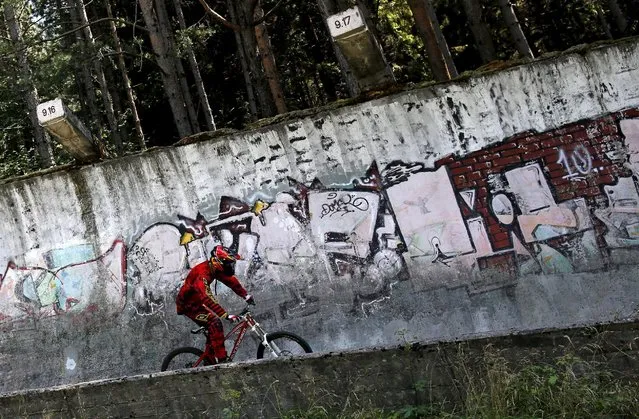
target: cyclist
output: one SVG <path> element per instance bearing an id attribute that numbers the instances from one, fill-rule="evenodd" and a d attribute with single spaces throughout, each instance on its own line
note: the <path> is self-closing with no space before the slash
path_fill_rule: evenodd
<path id="1" fill-rule="evenodd" d="M 208 328 L 208 335 L 206 345 L 207 353 L 212 353 L 217 363 L 227 361 L 226 349 L 224 345 L 224 332 L 221 320 L 225 318 L 233 323 L 239 320 L 238 316 L 229 313 L 220 305 L 211 289 L 213 282 L 216 290 L 218 280 L 230 288 L 239 296 L 243 298 L 249 304 L 255 304 L 253 298 L 243 287 L 235 275 L 235 263 L 241 257 L 224 247 L 219 245 L 212 250 L 210 259 L 197 265 L 191 269 L 178 293 L 176 300 L 177 314 L 187 316 L 197 324 Z"/>

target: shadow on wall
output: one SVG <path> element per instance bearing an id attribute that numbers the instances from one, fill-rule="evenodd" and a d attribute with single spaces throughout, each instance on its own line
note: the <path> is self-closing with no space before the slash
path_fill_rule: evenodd
<path id="1" fill-rule="evenodd" d="M 639 172 L 639 118 L 639 110 L 632 109 L 541 134 L 526 132 L 497 145 L 461 157 L 449 156 L 437 162 L 435 168 L 426 168 L 421 162 L 393 162 L 380 170 L 375 162 L 348 186 L 323 185 L 318 179 L 307 186 L 289 178 L 290 187 L 270 199 L 247 202 L 231 197 L 222 197 L 218 213 L 210 217 L 197 213 L 194 218 L 177 214 L 176 224 L 162 222 L 149 226 L 126 250 L 118 239 L 109 250 L 96 258 L 88 245 L 53 250 L 42 255 L 42 267 L 18 267 L 10 262 L 0 284 L 0 323 L 8 323 L 29 316 L 41 317 L 100 308 L 119 313 L 127 300 L 140 315 L 160 312 L 175 295 L 188 268 L 205 259 L 213 246 L 220 243 L 242 254 L 237 273 L 248 287 L 258 294 L 276 286 L 290 291 L 279 306 L 283 317 L 300 317 L 318 312 L 326 288 L 349 289 L 353 311 L 367 316 L 392 298 L 394 284 L 409 280 L 416 291 L 437 287 L 464 287 L 472 294 L 515 285 L 519 277 L 530 274 L 554 274 L 602 270 L 618 264 L 636 264 L 639 259 L 639 195 L 636 176 Z M 107 296 L 93 302 L 93 295 Z M 104 283 L 87 280 L 100 277 Z M 96 286 L 107 290 L 98 294 Z"/>

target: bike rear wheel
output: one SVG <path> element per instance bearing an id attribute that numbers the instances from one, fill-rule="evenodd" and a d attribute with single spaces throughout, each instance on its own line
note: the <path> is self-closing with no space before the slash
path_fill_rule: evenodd
<path id="1" fill-rule="evenodd" d="M 192 347 L 183 347 L 172 350 L 162 361 L 161 371 L 174 370 L 195 367 L 197 362 L 203 354 L 202 350 Z M 196 366 L 201 366 L 210 365 L 211 363 L 205 358 Z"/>
<path id="2" fill-rule="evenodd" d="M 305 353 L 312 353 L 312 350 L 309 344 L 301 337 L 293 333 L 281 331 L 267 334 L 267 340 L 269 344 L 273 343 L 281 352 L 280 356 L 290 356 L 301 355 Z M 275 358 L 275 355 L 270 350 L 266 350 L 265 346 L 260 342 L 257 352 L 257 359 L 268 358 Z"/>

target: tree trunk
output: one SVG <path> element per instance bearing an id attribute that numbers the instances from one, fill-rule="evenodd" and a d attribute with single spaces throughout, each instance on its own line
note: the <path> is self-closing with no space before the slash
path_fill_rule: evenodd
<path id="1" fill-rule="evenodd" d="M 186 52 L 189 62 L 192 74 L 193 74 L 199 98 L 199 101 L 203 111 L 208 130 L 212 131 L 216 130 L 216 128 L 212 112 L 199 67 L 194 51 L 190 44 L 187 44 L 186 48 Z M 187 29 L 183 11 L 179 0 L 173 0 L 174 5 L 178 19 L 179 25 L 183 32 Z"/>
<path id="2" fill-rule="evenodd" d="M 446 40 L 441 29 L 438 19 L 436 15 L 435 10 L 430 0 L 424 0 L 426 4 L 426 11 L 428 12 L 428 16 L 433 23 L 438 47 L 442 54 L 446 63 L 446 65 L 450 73 L 451 77 L 458 77 L 459 74 L 454 63 L 451 53 Z"/>
<path id="3" fill-rule="evenodd" d="M 483 63 L 487 63 L 495 60 L 496 56 L 495 47 L 487 26 L 483 18 L 483 12 L 480 0 L 462 0 L 464 10 L 479 53 Z"/>
<path id="4" fill-rule="evenodd" d="M 306 38 L 310 40 L 309 45 L 309 52 L 315 64 L 316 73 L 315 78 L 320 80 L 315 83 L 321 93 L 323 103 L 330 102 L 337 100 L 337 87 L 331 77 L 321 64 L 325 61 L 324 52 L 320 45 L 320 38 L 310 16 L 306 15 L 299 17 L 305 20 L 304 29 Z"/>
<path id="5" fill-rule="evenodd" d="M 159 27 L 153 0 L 139 0 L 140 8 L 141 9 L 152 47 L 156 55 L 156 59 L 161 71 L 164 87 L 174 118 L 178 134 L 182 138 L 193 134 L 183 95 L 176 72 L 172 57 L 170 57 Z"/>
<path id="6" fill-rule="evenodd" d="M 95 74 L 99 83 L 111 135 L 117 154 L 121 154 L 123 150 L 123 146 L 116 117 L 114 112 L 112 99 L 108 87 L 102 64 L 101 55 L 97 50 L 91 28 L 88 24 L 88 19 L 85 6 L 83 0 L 77 0 L 76 5 L 80 21 L 84 26 L 83 30 L 86 42 L 88 43 Z"/>
<path id="7" fill-rule="evenodd" d="M 611 30 L 610 26 L 607 21 L 605 13 L 601 6 L 597 5 L 595 7 L 596 9 L 596 13 L 599 20 L 602 28 L 605 34 L 608 39 L 614 39 Z"/>
<path id="8" fill-rule="evenodd" d="M 161 34 L 166 43 L 168 55 L 172 60 L 178 79 L 193 132 L 200 132 L 197 114 L 191 94 L 186 75 L 180 58 L 177 51 L 175 38 L 173 35 L 173 29 L 168 14 L 164 0 L 156 0 L 155 5 Z"/>
<path id="9" fill-rule="evenodd" d="M 278 114 L 286 113 L 287 109 L 276 63 L 273 55 L 269 36 L 265 24 L 263 23 L 255 26 L 256 39 L 261 58 L 265 76 L 267 80 Z M 264 15 L 262 8 L 258 5 L 255 11 L 254 19 L 261 19 Z"/>
<path id="10" fill-rule="evenodd" d="M 277 110 L 264 75 L 264 71 L 259 60 L 259 55 L 256 37 L 255 29 L 252 25 L 254 20 L 251 2 L 246 0 L 239 2 L 228 0 L 229 9 L 235 5 L 234 13 L 236 17 L 236 23 L 240 25 L 239 36 L 240 43 L 237 47 L 244 49 L 240 55 L 244 57 L 246 67 L 257 101 L 258 113 L 260 117 L 266 117 L 275 115 Z"/>
<path id="11" fill-rule="evenodd" d="M 120 78 L 118 69 L 111 55 L 105 59 L 107 65 L 103 66 L 107 84 L 111 97 L 118 127 L 118 132 L 122 141 L 122 152 L 124 153 L 127 147 L 127 143 L 132 141 L 132 136 L 128 130 L 126 122 L 127 116 L 123 107 L 123 102 L 121 94 L 121 78 Z M 98 36 L 99 39 L 103 39 L 103 36 Z"/>
<path id="12" fill-rule="evenodd" d="M 512 4 L 510 0 L 498 0 L 499 5 L 506 24 L 511 35 L 513 41 L 517 50 L 523 57 L 534 58 L 534 56 L 518 20 Z"/>
<path id="13" fill-rule="evenodd" d="M 37 107 L 39 103 L 38 93 L 34 83 L 31 68 L 28 61 L 27 52 L 23 39 L 21 29 L 15 15 L 15 11 L 11 2 L 5 1 L 4 6 L 4 13 L 7 27 L 13 45 L 17 52 L 17 58 L 20 69 L 20 74 L 18 77 L 18 82 L 24 92 L 29 115 L 33 130 L 35 141 L 40 163 L 42 167 L 51 167 L 54 163 L 50 142 L 46 133 L 43 128 L 39 125 L 37 113 Z"/>
<path id="14" fill-rule="evenodd" d="M 408 0 L 408 4 L 413 14 L 416 25 L 424 42 L 427 52 L 429 63 L 434 76 L 437 81 L 446 81 L 458 76 L 458 73 L 455 66 L 446 41 L 441 31 L 434 9 L 430 0 Z"/>
<path id="15" fill-rule="evenodd" d="M 79 46 L 81 56 L 77 61 L 80 68 L 80 74 L 81 84 L 85 87 L 83 89 L 86 99 L 85 108 L 88 108 L 91 118 L 91 123 L 87 124 L 101 137 L 103 130 L 101 114 L 97 105 L 97 98 L 90 67 L 91 60 L 87 51 L 87 48 L 83 38 L 82 32 L 76 30 L 74 33 L 77 45 Z M 74 0 L 66 0 L 67 8 L 74 29 L 80 26 L 80 21 Z"/>
<path id="16" fill-rule="evenodd" d="M 626 17 L 620 7 L 617 0 L 607 0 L 608 6 L 612 15 L 614 21 L 617 28 L 622 35 L 626 33 L 628 26 L 628 22 Z"/>
<path id="17" fill-rule="evenodd" d="M 251 116 L 251 120 L 255 120 L 259 118 L 259 113 L 257 105 L 257 100 L 252 78 L 248 65 L 248 57 L 246 57 L 246 53 L 243 47 L 242 39 L 240 31 L 234 30 L 234 34 L 237 46 L 240 62 L 242 69 L 245 82 L 245 86 L 247 93 L 247 100 Z M 231 1 L 228 2 L 229 17 L 231 21 L 236 22 L 238 21 L 236 10 Z"/>
<path id="18" fill-rule="evenodd" d="M 72 63 L 75 76 L 73 79 L 75 84 L 81 109 L 81 119 L 86 120 L 88 129 L 90 127 L 89 120 L 93 116 L 90 111 L 88 105 L 88 99 L 85 87 L 85 83 L 83 75 L 83 60 L 73 58 Z M 71 33 L 72 30 L 77 27 L 77 19 L 74 18 L 75 14 L 70 13 L 63 0 L 55 0 L 57 11 L 58 9 L 58 22 L 61 28 L 64 33 Z M 73 47 L 74 42 L 71 36 L 66 36 L 60 39 L 60 43 L 66 51 L 71 51 Z"/>
<path id="19" fill-rule="evenodd" d="M 138 143 L 140 150 L 146 149 L 144 135 L 135 100 L 135 97 L 124 59 L 122 46 L 117 32 L 117 28 L 114 21 L 110 20 L 110 29 L 111 35 L 117 55 L 117 63 L 122 79 L 127 96 L 129 107 L 131 111 Z M 113 15 L 110 3 L 111 0 L 104 0 L 108 18 L 113 19 Z"/>
<path id="20" fill-rule="evenodd" d="M 331 43 L 343 78 L 346 84 L 347 90 L 351 97 L 357 97 L 361 92 L 359 84 L 350 67 L 345 57 L 336 43 L 334 39 L 330 36 Z M 351 7 L 348 1 L 342 0 L 317 0 L 317 4 L 321 13 L 326 26 L 326 30 L 330 32 L 329 26 L 326 20 L 331 15 L 338 13 Z"/>

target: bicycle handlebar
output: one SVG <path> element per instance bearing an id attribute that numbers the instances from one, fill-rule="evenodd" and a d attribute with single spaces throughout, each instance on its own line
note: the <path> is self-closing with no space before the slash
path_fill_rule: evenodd
<path id="1" fill-rule="evenodd" d="M 250 312 L 250 308 L 251 304 L 247 304 L 243 310 L 238 314 L 236 315 L 240 316 L 243 316 Z M 204 304 L 202 304 L 202 307 L 210 313 L 217 317 L 219 317 L 216 313 Z"/>
<path id="2" fill-rule="evenodd" d="M 239 316 L 243 316 L 250 312 L 250 306 L 248 303 L 243 310 L 237 315 Z"/>

